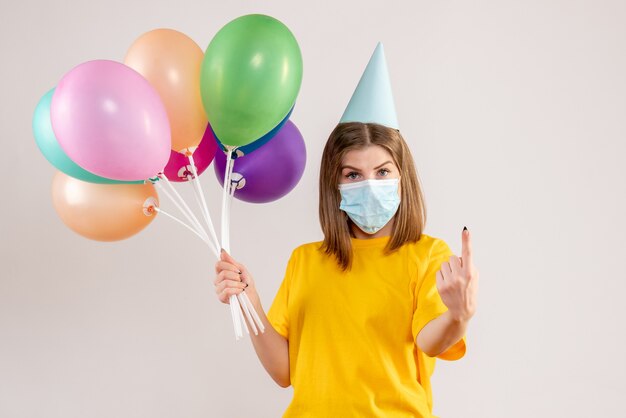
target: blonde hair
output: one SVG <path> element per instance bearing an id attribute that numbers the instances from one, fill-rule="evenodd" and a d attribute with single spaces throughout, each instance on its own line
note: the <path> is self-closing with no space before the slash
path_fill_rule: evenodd
<path id="1" fill-rule="evenodd" d="M 374 123 L 347 122 L 338 124 L 329 136 L 322 155 L 319 182 L 319 212 L 320 222 L 324 235 L 324 240 L 321 248 L 327 255 L 334 255 L 343 272 L 352 268 L 352 257 L 350 220 L 346 214 L 339 209 L 341 198 L 338 188 L 341 172 L 342 159 L 348 151 L 374 145 L 382 146 L 392 157 L 394 163 L 400 171 L 401 192 L 399 208 L 394 216 L 394 223 L 389 241 L 384 250 L 385 255 L 393 252 L 405 243 L 418 241 L 424 228 L 426 220 L 426 210 L 422 191 L 412 156 L 407 144 L 398 130 Z"/>

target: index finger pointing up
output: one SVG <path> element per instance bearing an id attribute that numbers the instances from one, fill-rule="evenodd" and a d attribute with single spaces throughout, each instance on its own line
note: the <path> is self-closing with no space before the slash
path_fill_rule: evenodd
<path id="1" fill-rule="evenodd" d="M 469 230 L 465 226 L 462 232 L 462 268 L 472 268 L 472 249 L 470 235 Z"/>

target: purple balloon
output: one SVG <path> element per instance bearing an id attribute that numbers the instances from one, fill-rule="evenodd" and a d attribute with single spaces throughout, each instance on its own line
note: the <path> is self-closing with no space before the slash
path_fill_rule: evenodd
<path id="1" fill-rule="evenodd" d="M 106 178 L 126 181 L 141 180 L 153 177 L 165 167 L 170 156 L 171 142 L 170 126 L 165 107 L 158 93 L 142 75 L 124 64 L 107 60 L 93 60 L 79 65 L 67 73 L 58 84 L 51 102 L 51 120 L 54 132 L 60 145 L 72 161 L 88 171 Z"/>
<path id="2" fill-rule="evenodd" d="M 202 174 L 214 159 L 218 146 L 217 141 L 209 124 L 208 125 L 199 145 L 192 153 L 198 175 Z M 187 176 L 193 177 L 192 168 L 186 154 L 172 150 L 171 151 L 170 159 L 163 172 L 170 181 L 177 182 L 183 182 L 188 181 Z"/>
<path id="3" fill-rule="evenodd" d="M 252 152 L 235 159 L 233 169 L 233 177 L 232 181 L 237 183 L 237 188 L 233 197 L 251 203 L 265 203 L 277 200 L 287 194 L 296 186 L 303 174 L 306 162 L 306 149 L 303 137 L 293 122 L 287 121 L 274 137 L 265 144 Z M 219 182 L 223 187 L 226 162 L 227 155 L 220 150 L 215 155 L 215 172 Z"/>

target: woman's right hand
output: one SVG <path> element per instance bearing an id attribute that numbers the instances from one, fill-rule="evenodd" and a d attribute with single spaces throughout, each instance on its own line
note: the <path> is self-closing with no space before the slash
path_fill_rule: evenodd
<path id="1" fill-rule="evenodd" d="M 224 250 L 221 250 L 220 258 L 215 265 L 215 269 L 216 277 L 214 281 L 216 294 L 222 303 L 229 304 L 229 300 L 232 295 L 237 295 L 245 290 L 249 298 L 253 301 L 258 298 L 254 281 L 252 277 L 244 265 L 238 262 Z"/>

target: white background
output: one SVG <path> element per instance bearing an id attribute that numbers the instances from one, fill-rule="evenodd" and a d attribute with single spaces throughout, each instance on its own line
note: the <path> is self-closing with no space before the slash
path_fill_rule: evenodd
<path id="1" fill-rule="evenodd" d="M 92 59 L 123 60 L 126 50 L 141 33 L 164 26 L 188 33 L 204 50 L 218 29 L 241 14 L 266 13 L 284 22 L 296 36 L 304 58 L 304 78 L 292 119 L 305 136 L 308 153 L 305 175 L 291 194 L 269 205 L 233 202 L 232 253 L 253 272 L 267 310 L 280 283 L 290 252 L 296 245 L 322 239 L 317 216 L 319 164 L 323 145 L 340 117 L 378 40 L 384 43 L 401 129 L 410 146 L 425 190 L 428 213 L 426 233 L 446 240 L 459 255 L 464 224 L 473 233 L 475 258 L 481 277 L 478 311 L 469 327 L 467 356 L 457 362 L 438 361 L 434 377 L 434 412 L 444 418 L 561 417 L 617 416 L 623 411 L 624 341 L 625 167 L 626 99 L 626 2 L 573 0 L 248 2 L 126 0 L 10 2 L 0 3 L 0 174 L 4 190 L 0 204 L 0 417 L 130 417 L 278 417 L 292 397 L 292 389 L 280 389 L 263 370 L 248 339 L 235 344 L 229 310 L 216 299 L 213 288 L 213 258 L 193 235 L 162 216 L 131 240 L 108 244 L 86 240 L 64 227 L 51 205 L 50 185 L 54 169 L 37 150 L 30 126 L 36 103 L 73 66 Z M 219 220 L 220 190 L 211 166 L 202 179 L 214 219 Z"/>

